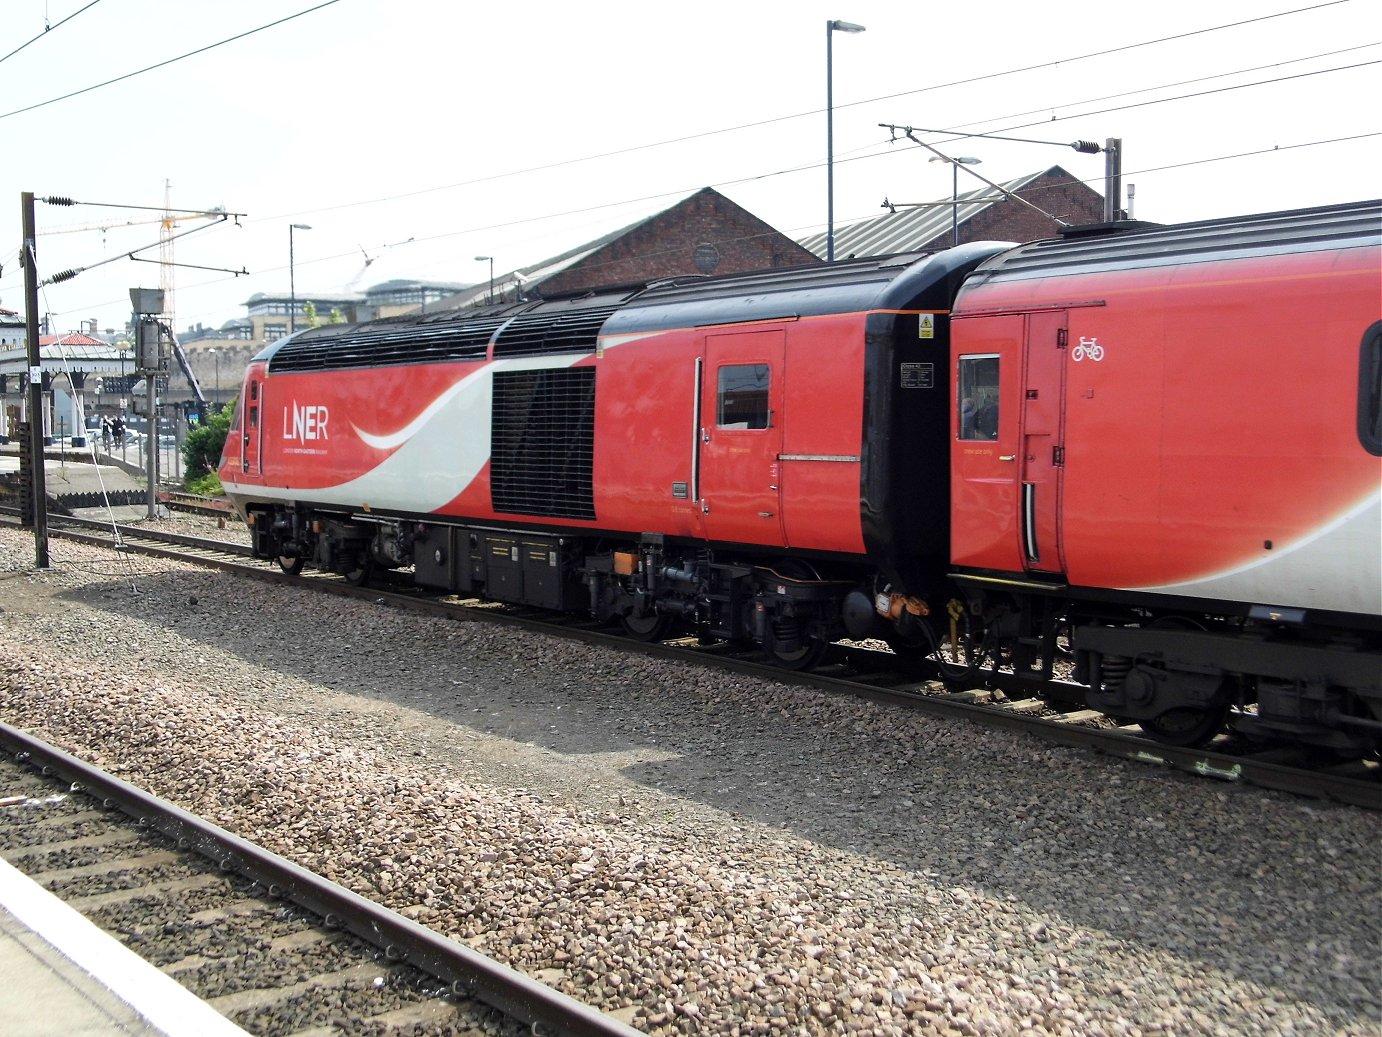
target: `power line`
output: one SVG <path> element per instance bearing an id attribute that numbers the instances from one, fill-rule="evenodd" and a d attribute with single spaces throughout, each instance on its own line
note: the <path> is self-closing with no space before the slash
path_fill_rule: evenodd
<path id="1" fill-rule="evenodd" d="M 304 210 L 303 212 L 318 212 L 345 208 L 410 197 L 423 194 L 495 180 L 524 173 L 561 167 L 596 159 L 612 157 L 675 143 L 685 142 L 743 129 L 759 127 L 819 113 L 818 109 L 811 112 L 804 112 L 721 129 L 713 130 L 664 141 L 620 149 L 600 154 L 563 160 L 540 166 L 482 177 L 456 184 L 418 190 L 371 200 L 347 203 L 322 209 Z M 1015 74 L 1064 63 L 1068 64 L 1087 58 L 1097 57 L 1119 52 L 1178 40 L 1237 27 L 1248 24 L 1331 7 L 1348 2 L 1348 0 L 1330 0 L 1330 2 L 1318 4 L 1312 6 L 1265 16 L 1187 32 L 1093 53 L 1025 67 L 959 81 L 949 84 L 940 84 L 898 94 L 889 95 L 872 100 L 886 100 L 891 98 L 908 96 L 942 88 L 946 86 L 963 85 L 985 79 L 990 79 Z M 597 212 L 622 206 L 639 204 L 664 198 L 679 196 L 692 189 L 680 189 L 682 190 L 660 192 L 633 199 L 628 199 L 538 216 L 491 224 L 481 227 L 477 227 L 454 231 L 417 239 L 419 241 L 430 241 L 472 233 L 479 233 L 540 222 L 545 220 Z M 810 163 L 793 167 L 720 182 L 713 186 L 722 187 L 753 182 L 791 173 L 801 172 L 819 167 L 820 163 Z M 1203 96 L 1203 92 L 1172 98 L 1165 98 L 1140 104 L 1106 108 L 1099 111 L 1074 114 L 1060 117 L 1062 119 L 1079 118 L 1108 113 L 1146 105 Z M 336 0 L 329 0 L 329 3 L 323 3 L 297 14 L 252 31 L 257 32 L 262 30 L 330 5 Z M 881 151 L 870 154 L 862 155 L 846 161 L 855 161 L 879 157 L 889 152 Z M 1223 89 L 1240 89 L 1245 86 L 1263 85 L 1281 80 L 1268 80 L 1251 84 L 1241 84 L 1235 87 L 1227 87 Z M 1266 153 L 1273 149 L 1264 149 L 1264 151 L 1242 153 L 1243 157 Z M 840 107 L 854 106 L 869 103 L 868 101 L 857 101 Z M 213 48 L 207 47 L 182 56 L 187 57 Z M 252 33 L 245 33 L 224 41 L 222 43 L 242 38 Z M 1046 119 L 1038 123 L 1034 122 L 1026 125 L 1050 125 Z M 225 280 L 225 278 L 208 280 L 205 284 L 210 284 Z M 1183 81 L 1169 86 L 1176 86 L 1186 82 L 1193 83 L 1203 79 Z M 1094 98 L 1089 101 L 1072 103 L 1089 103 L 1105 98 Z M 164 62 L 149 68 L 157 68 L 172 62 Z M 1218 159 L 1198 160 L 1204 162 L 1218 161 Z M 1166 89 L 1164 86 L 1146 89 Z M 1115 95 L 1107 95 L 1111 98 L 1127 95 Z M 1307 144 L 1292 146 L 1297 147 L 1312 146 Z M 1246 69 L 1239 72 L 1254 71 L 1256 69 Z M 1204 79 L 1220 78 L 1214 76 L 1204 77 Z M 1167 166 L 1160 169 L 1175 168 L 1174 166 Z M 1291 75 L 1282 79 L 1296 78 Z M 1316 143 L 1331 143 L 1329 140 Z M 1360 138 L 1338 138 L 1342 140 Z M 1362 137 L 1373 136 L 1365 133 Z M 1337 71 L 1337 68 L 1325 71 Z M 1137 93 L 1145 91 L 1134 91 L 1130 93 Z M 1347 67 L 1364 67 L 1360 65 Z M 697 187 L 706 185 L 698 183 Z M 323 257 L 327 259 L 340 257 Z M 97 88 L 91 86 L 88 90 Z M 1227 158 L 1239 156 L 1224 156 Z M 1309 75 L 1320 74 L 1316 72 Z M 1328 52 L 1331 54 L 1340 52 Z M 1207 91 L 1211 93 L 1219 91 Z M 130 78 L 127 76 L 119 78 Z"/>
<path id="2" fill-rule="evenodd" d="M 288 215 L 307 215 L 400 200 L 569 166 L 707 138 L 722 134 L 754 129 L 820 114 L 824 109 L 817 108 L 810 110 L 643 144 L 488 175 L 453 183 L 300 211 L 293 214 L 279 214 L 273 218 L 282 218 Z M 916 95 L 976 83 L 1176 41 L 1274 19 L 1306 13 L 1346 3 L 1353 0 L 1326 0 L 1326 2 L 1122 46 L 919 88 L 914 90 L 835 105 L 836 110 Z"/>
<path id="3" fill-rule="evenodd" d="M 1255 82 L 1222 87 L 1164 98 L 1081 112 L 1059 117 L 1060 120 L 1087 117 L 1142 108 L 1164 103 L 1194 99 L 1254 87 L 1263 86 L 1337 72 L 1348 71 L 1382 64 L 1382 59 L 1349 65 L 1294 74 Z M 1058 119 L 1002 127 L 998 132 L 1024 128 L 1035 125 L 1046 125 Z M 963 137 L 971 134 L 958 134 Z"/>
<path id="4" fill-rule="evenodd" d="M 960 127 L 979 123 L 996 122 L 1004 119 L 1025 117 L 1044 112 L 1052 112 L 1052 118 L 1044 119 L 1043 123 L 1057 121 L 1053 113 L 1058 109 L 1067 109 L 1077 105 L 1097 103 L 1207 82 L 1228 77 L 1256 73 L 1267 69 L 1332 57 L 1379 46 L 1378 41 L 1355 46 L 1218 73 L 1073 101 L 1044 106 L 1015 113 L 967 121 L 958 125 L 928 132 L 959 134 L 967 133 Z M 978 137 L 991 136 L 988 132 L 971 132 L 965 135 Z M 1075 118 L 1080 116 L 1060 116 L 1060 118 Z"/>
<path id="5" fill-rule="evenodd" d="M 41 102 L 0 115 L 0 119 L 4 119 L 40 108 L 90 92 L 143 74 L 209 51 L 296 19 L 339 2 L 339 0 L 325 0 L 315 6 L 259 27 L 202 47 L 173 58 L 168 59 L 142 69 Z"/>
<path id="6" fill-rule="evenodd" d="M 101 0 L 92 0 L 74 13 L 61 20 L 55 25 L 50 26 L 45 23 L 45 30 L 7 54 L 0 58 L 0 63 L 4 62 L 53 30 L 59 27 L 96 5 Z"/>

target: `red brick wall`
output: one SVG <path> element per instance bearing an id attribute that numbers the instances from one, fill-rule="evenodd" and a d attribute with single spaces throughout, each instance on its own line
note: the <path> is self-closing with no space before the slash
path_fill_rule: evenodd
<path id="1" fill-rule="evenodd" d="M 815 255 L 715 191 L 707 188 L 638 226 L 552 278 L 543 281 L 539 290 L 546 297 L 592 287 L 645 282 L 682 275 L 734 273 L 780 266 L 808 265 L 821 262 Z M 703 263 L 697 264 L 698 250 Z"/>

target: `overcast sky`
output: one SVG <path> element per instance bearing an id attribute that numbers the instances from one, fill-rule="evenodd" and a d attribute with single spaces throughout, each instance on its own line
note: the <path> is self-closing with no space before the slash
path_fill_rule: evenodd
<path id="1" fill-rule="evenodd" d="M 1104 156 L 1074 153 L 1071 140 L 1121 138 L 1136 218 L 1173 222 L 1377 197 L 1382 166 L 1382 29 L 1374 0 L 1229 0 L 1112 5 L 1106 0 L 929 4 L 876 0 L 700 0 L 696 3 L 414 0 L 39 0 L 2 0 L 0 21 L 0 307 L 23 312 L 21 192 L 152 209 L 37 206 L 39 275 L 89 266 L 78 278 L 43 288 L 39 306 L 62 332 L 94 317 L 104 330 L 129 319 L 128 287 L 160 285 L 160 267 L 122 257 L 157 242 L 166 182 L 174 210 L 221 206 L 244 217 L 175 241 L 176 263 L 249 271 L 247 276 L 180 266 L 174 273 L 176 328 L 240 318 L 251 294 L 289 290 L 289 224 L 311 225 L 293 235 L 298 296 L 355 291 L 394 277 L 473 283 L 488 278 L 490 254 L 497 273 L 528 265 L 661 210 L 709 185 L 794 239 L 823 230 L 826 222 L 826 21 L 835 18 L 865 25 L 865 33 L 833 36 L 836 227 L 877 215 L 884 197 L 903 204 L 950 197 L 951 168 L 879 124 L 907 125 L 946 154 L 981 158 L 976 170 L 996 182 L 1059 165 L 1103 191 Z M 1035 144 L 962 137 L 946 130 L 1026 138 Z"/>

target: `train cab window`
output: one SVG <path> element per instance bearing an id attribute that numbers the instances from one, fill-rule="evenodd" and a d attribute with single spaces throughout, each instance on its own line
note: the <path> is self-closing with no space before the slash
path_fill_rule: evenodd
<path id="1" fill-rule="evenodd" d="M 957 388 L 958 438 L 962 440 L 992 440 L 997 438 L 999 413 L 999 357 L 995 354 L 960 356 L 956 382 Z"/>
<path id="2" fill-rule="evenodd" d="M 1377 322 L 1370 327 L 1363 338 L 1360 362 L 1359 399 L 1357 423 L 1359 439 L 1370 454 L 1382 456 L 1382 322 Z"/>
<path id="3" fill-rule="evenodd" d="M 717 426 L 723 429 L 765 429 L 770 426 L 769 391 L 770 367 L 766 364 L 723 366 L 718 371 Z"/>

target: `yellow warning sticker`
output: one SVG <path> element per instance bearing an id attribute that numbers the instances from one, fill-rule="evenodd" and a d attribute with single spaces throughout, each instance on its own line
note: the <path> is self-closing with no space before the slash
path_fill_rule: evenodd
<path id="1" fill-rule="evenodd" d="M 935 336 L 935 316 L 932 314 L 923 313 L 919 314 L 918 339 L 933 339 Z"/>

